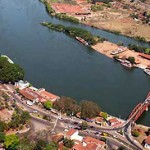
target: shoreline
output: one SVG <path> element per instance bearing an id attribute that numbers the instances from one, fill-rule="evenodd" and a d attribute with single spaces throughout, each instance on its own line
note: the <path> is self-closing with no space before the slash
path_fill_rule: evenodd
<path id="1" fill-rule="evenodd" d="M 97 26 L 93 24 L 86 21 L 84 21 L 80 18 L 84 17 L 84 15 L 79 15 L 79 16 L 74 14 L 70 14 L 66 13 L 66 16 L 71 17 L 75 19 L 78 19 L 78 22 L 75 22 L 81 24 L 88 26 L 90 26 L 92 28 L 99 29 L 113 34 L 121 36 L 124 36 L 128 38 L 131 38 L 140 42 L 144 42 L 145 43 L 150 44 L 150 38 L 145 37 L 141 36 L 132 36 L 130 33 L 130 35 L 123 33 L 121 32 L 123 31 L 117 31 L 112 29 L 112 30 L 109 29 L 105 27 L 99 26 Z M 54 4 L 51 2 L 48 1 L 50 0 L 40 0 L 38 1 L 42 2 L 45 6 L 46 7 L 48 6 L 44 3 L 46 2 L 50 5 L 51 9 L 53 12 L 49 12 L 47 9 L 47 7 L 46 9 L 48 14 L 49 14 L 53 17 L 56 17 L 56 18 L 61 20 L 68 21 L 62 18 L 57 17 L 58 16 L 56 15 L 60 13 L 55 13 L 56 12 L 52 9 L 51 4 Z M 70 22 L 71 22 L 75 23 L 74 22 L 70 20 Z"/>
<path id="2" fill-rule="evenodd" d="M 126 49 L 125 51 L 118 54 L 117 55 L 122 58 L 126 58 L 130 57 L 130 56 L 135 58 L 136 61 L 140 61 L 138 62 L 140 63 L 133 66 L 141 69 L 145 69 L 150 63 L 150 61 L 139 56 L 139 53 L 134 51 L 135 50 L 130 50 L 126 47 L 122 46 L 120 47 L 124 47 Z M 92 48 L 93 49 L 102 54 L 112 59 L 113 59 L 113 57 L 114 55 L 109 54 L 114 50 L 115 50 L 121 46 L 118 46 L 118 45 L 108 41 L 104 41 L 103 43 L 98 43 L 95 45 L 91 46 Z"/>

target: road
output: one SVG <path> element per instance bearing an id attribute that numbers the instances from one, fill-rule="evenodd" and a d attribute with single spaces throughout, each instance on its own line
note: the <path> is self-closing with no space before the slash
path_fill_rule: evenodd
<path id="1" fill-rule="evenodd" d="M 27 102 L 20 99 L 22 98 L 18 95 L 16 94 L 14 94 L 14 89 L 10 87 L 12 86 L 6 85 L 0 85 L 4 88 L 2 89 L 9 92 L 7 93 L 14 99 L 15 99 L 17 105 L 21 106 L 25 110 L 31 113 L 32 112 L 37 111 L 39 114 L 48 116 L 51 118 L 51 122 L 55 122 L 52 130 L 54 131 L 56 126 L 58 127 L 56 128 L 61 130 L 62 126 L 63 123 L 64 127 L 67 127 L 71 125 L 72 127 L 76 127 L 81 125 L 82 121 L 81 119 L 75 118 L 71 118 L 66 116 L 62 114 L 60 115 L 56 115 L 51 112 L 34 105 L 35 106 L 29 106 L 25 103 Z M 91 125 L 88 126 L 87 130 L 94 133 L 98 131 L 99 132 L 105 132 L 109 134 L 111 138 L 116 140 L 115 141 L 119 142 L 117 143 L 126 147 L 128 147 L 128 149 L 138 150 L 142 150 L 142 146 L 139 145 L 139 144 L 132 141 L 133 140 L 131 136 L 131 131 L 129 134 L 129 127 L 131 126 L 131 122 L 129 121 L 117 128 L 101 127 L 95 124 L 95 125 L 92 124 L 93 127 L 91 129 Z M 45 125 L 49 125 L 48 121 L 39 120 L 38 118 L 33 118 Z M 124 132 L 127 134 L 123 135 L 119 134 L 117 131 L 121 129 L 125 131 Z M 76 121 L 76 125 L 75 123 Z"/>

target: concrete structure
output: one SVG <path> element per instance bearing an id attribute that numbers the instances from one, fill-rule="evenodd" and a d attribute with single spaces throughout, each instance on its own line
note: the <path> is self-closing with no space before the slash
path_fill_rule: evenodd
<path id="1" fill-rule="evenodd" d="M 1 55 L 1 57 L 7 58 L 8 62 L 12 64 L 14 64 L 14 63 L 9 57 L 5 55 Z"/>
<path id="2" fill-rule="evenodd" d="M 70 129 L 66 134 L 66 138 L 73 140 L 82 141 L 83 139 L 83 137 L 78 135 L 79 134 L 78 130 L 72 129 Z"/>
<path id="3" fill-rule="evenodd" d="M 20 89 L 23 89 L 29 87 L 30 83 L 29 82 L 20 80 L 21 81 L 15 82 L 15 86 Z"/>

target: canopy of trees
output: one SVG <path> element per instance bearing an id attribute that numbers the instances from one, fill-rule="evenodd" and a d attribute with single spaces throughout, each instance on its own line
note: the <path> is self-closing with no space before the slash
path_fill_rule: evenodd
<path id="1" fill-rule="evenodd" d="M 69 139 L 65 138 L 63 142 L 64 143 L 64 147 L 65 146 L 68 148 L 72 148 L 74 145 L 74 141 Z"/>
<path id="2" fill-rule="evenodd" d="M 137 52 L 145 53 L 146 54 L 150 54 L 150 48 L 143 47 L 138 45 L 132 44 L 130 44 L 128 45 L 129 49 L 134 50 Z"/>
<path id="3" fill-rule="evenodd" d="M 81 104 L 81 118 L 92 118 L 98 116 L 100 112 L 100 110 L 99 106 L 95 103 L 91 101 L 82 101 Z"/>
<path id="4" fill-rule="evenodd" d="M 70 35 L 70 36 L 75 38 L 76 37 L 80 37 L 86 41 L 91 45 L 93 45 L 97 43 L 98 42 L 102 42 L 107 39 L 101 38 L 97 36 L 92 35 L 89 31 L 79 28 L 75 27 L 68 27 L 62 26 L 64 25 L 49 23 L 45 22 L 43 23 L 41 24 L 45 26 L 46 26 L 50 29 L 57 31 L 66 33 L 66 34 Z"/>
<path id="5" fill-rule="evenodd" d="M 77 103 L 74 99 L 67 97 L 61 97 L 58 101 L 54 102 L 53 107 L 53 108 L 58 109 L 56 110 L 63 112 L 61 113 L 66 113 L 68 115 L 76 115 L 76 113 L 80 112 L 80 108 L 77 104 Z"/>
<path id="6" fill-rule="evenodd" d="M 44 103 L 44 107 L 47 109 L 51 109 L 52 107 L 52 102 L 49 100 Z"/>
<path id="7" fill-rule="evenodd" d="M 15 150 L 17 145 L 19 144 L 19 140 L 18 136 L 17 136 L 14 134 L 10 135 L 5 136 L 5 139 L 4 144 L 6 148 L 6 149 Z"/>
<path id="8" fill-rule="evenodd" d="M 3 82 L 7 83 L 10 82 L 14 83 L 15 81 L 22 80 L 24 77 L 24 72 L 23 70 L 19 65 L 10 63 L 7 58 L 3 57 L 0 57 L 0 81 Z"/>

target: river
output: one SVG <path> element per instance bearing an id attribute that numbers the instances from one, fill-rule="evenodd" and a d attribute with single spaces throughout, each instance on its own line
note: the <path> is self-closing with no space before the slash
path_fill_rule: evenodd
<path id="1" fill-rule="evenodd" d="M 26 75 L 26 80 L 30 81 L 35 87 L 43 87 L 47 90 L 61 96 L 62 95 L 71 97 L 79 101 L 84 100 L 92 100 L 99 104 L 102 110 L 121 118 L 125 119 L 138 102 L 143 101 L 150 88 L 150 77 L 144 73 L 141 69 L 128 70 L 124 68 L 118 63 L 115 62 L 111 59 L 95 51 L 88 47 L 86 47 L 77 41 L 65 35 L 65 34 L 56 32 L 48 29 L 40 25 L 40 22 L 46 21 L 50 21 L 54 23 L 60 23 L 64 25 L 78 26 L 87 29 L 93 33 L 109 39 L 111 41 L 116 43 L 121 40 L 126 45 L 130 43 L 137 43 L 144 46 L 150 47 L 150 45 L 145 43 L 139 42 L 127 37 L 117 35 L 104 31 L 96 29 L 80 24 L 78 25 L 62 21 L 51 17 L 46 13 L 44 5 L 37 0 L 0 0 L 0 53 L 7 55 L 15 62 L 19 64 L 24 68 Z M 150 126 L 150 112 L 147 112 L 140 118 L 139 123 L 145 124 Z"/>

